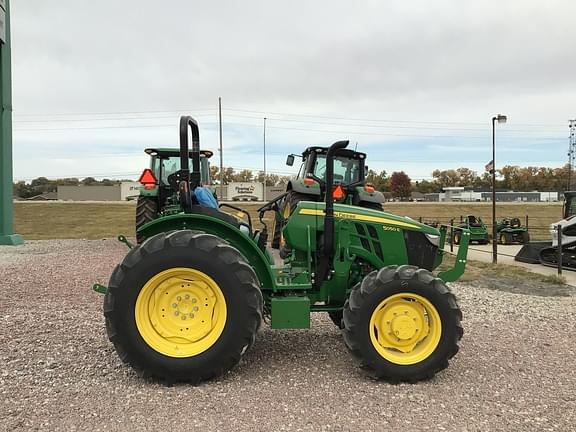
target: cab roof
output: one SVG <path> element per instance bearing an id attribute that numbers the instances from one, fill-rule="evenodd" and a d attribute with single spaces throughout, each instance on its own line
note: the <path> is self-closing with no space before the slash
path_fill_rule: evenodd
<path id="1" fill-rule="evenodd" d="M 353 159 L 366 159 L 366 154 L 361 152 L 357 152 L 349 149 L 339 149 L 336 154 L 339 156 L 348 158 Z M 325 155 L 328 151 L 329 147 L 312 146 L 305 149 L 303 153 L 302 152 L 302 157 L 305 158 L 312 153 L 323 154 Z"/>
<path id="2" fill-rule="evenodd" d="M 170 157 L 176 157 L 180 156 L 180 150 L 176 148 L 147 148 L 143 151 L 147 154 L 151 156 Z M 201 157 L 209 158 L 213 156 L 213 152 L 208 150 L 200 150 Z M 192 150 L 189 151 L 189 156 L 192 156 Z"/>

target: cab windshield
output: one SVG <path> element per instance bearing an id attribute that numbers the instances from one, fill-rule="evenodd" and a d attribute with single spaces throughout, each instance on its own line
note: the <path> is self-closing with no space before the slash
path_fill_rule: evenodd
<path id="1" fill-rule="evenodd" d="M 167 157 L 161 158 L 156 162 L 160 161 L 160 167 L 155 167 L 154 171 L 157 173 L 160 172 L 160 182 L 164 184 L 168 185 L 168 176 L 180 170 L 180 156 L 175 156 L 173 157 Z M 204 185 L 209 184 L 209 163 L 206 157 L 201 156 L 200 161 L 201 180 Z M 189 165 L 190 171 L 192 168 L 192 160 L 190 157 L 189 161 Z"/>
<path id="2" fill-rule="evenodd" d="M 360 165 L 359 160 L 342 157 L 334 157 L 334 181 L 343 184 L 349 184 L 358 182 L 360 179 Z M 315 160 L 313 174 L 317 177 L 325 180 L 326 170 L 326 155 L 318 154 Z"/>

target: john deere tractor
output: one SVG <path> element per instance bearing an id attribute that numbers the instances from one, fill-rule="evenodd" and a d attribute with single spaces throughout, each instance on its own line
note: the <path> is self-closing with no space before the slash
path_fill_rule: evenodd
<path id="1" fill-rule="evenodd" d="M 148 222 L 155 219 L 161 215 L 166 211 L 170 212 L 178 204 L 174 189 L 170 184 L 170 176 L 180 170 L 180 153 L 179 149 L 173 148 L 147 148 L 144 152 L 150 156 L 150 168 L 145 168 L 140 177 L 139 182 L 142 184 L 138 198 L 135 219 L 136 230 Z M 210 185 L 210 169 L 209 160 L 213 155 L 212 151 L 200 150 L 200 173 L 201 183 L 205 185 Z M 138 243 L 141 237 L 137 236 Z"/>
<path id="2" fill-rule="evenodd" d="M 523 226 L 519 218 L 513 217 L 515 218 L 504 218 L 501 220 L 497 221 L 497 235 L 498 243 L 505 245 L 517 243 L 526 244 L 530 241 L 530 238 L 527 227 Z"/>
<path id="3" fill-rule="evenodd" d="M 480 217 L 477 217 L 473 215 L 467 215 L 460 223 L 457 227 L 464 229 L 468 231 L 470 235 L 469 240 L 471 242 L 475 241 L 479 244 L 489 244 L 489 237 L 487 228 L 485 224 Z M 455 229 L 453 236 L 453 242 L 456 244 L 460 244 L 462 240 L 463 232 L 461 229 Z"/>
<path id="4" fill-rule="evenodd" d="M 271 244 L 272 248 L 279 248 L 283 246 L 282 230 L 284 221 L 290 216 L 300 201 L 321 202 L 325 200 L 326 188 L 327 154 L 329 147 L 309 147 L 300 155 L 288 155 L 286 164 L 293 167 L 296 157 L 300 157 L 302 161 L 297 176 L 289 181 L 286 189 L 287 193 L 280 204 L 280 211 L 275 220 Z M 334 199 L 336 203 L 351 205 L 383 211 L 384 197 L 382 193 L 375 190 L 373 185 L 367 183 L 365 178 L 368 168 L 365 164 L 366 154 L 346 149 L 340 149 L 334 157 L 334 183 L 337 189 Z"/>
<path id="5" fill-rule="evenodd" d="M 180 211 L 152 220 L 138 229 L 142 244 L 133 246 L 123 239 L 131 249 L 112 274 L 108 286 L 95 285 L 96 290 L 105 293 L 104 312 L 108 336 L 121 359 L 144 377 L 153 377 L 165 382 L 188 381 L 194 383 L 220 376 L 236 365 L 254 342 L 263 319 L 269 321 L 272 329 L 302 329 L 310 327 L 312 313 L 340 314 L 344 343 L 364 369 L 376 377 L 394 382 L 405 381 L 413 382 L 429 378 L 448 366 L 448 361 L 457 353 L 463 332 L 460 309 L 446 282 L 455 280 L 464 272 L 469 232 L 462 229 L 462 241 L 453 267 L 438 273 L 432 273 L 442 263 L 446 226 L 436 229 L 409 218 L 360 207 L 335 203 L 334 165 L 338 154 L 348 145 L 348 141 L 335 142 L 325 154 L 326 165 L 324 202 L 300 200 L 286 222 L 283 232 L 291 252 L 282 264 L 276 264 L 266 245 L 267 227 L 257 232 L 250 222 L 244 223 L 219 209 L 195 205 L 191 191 L 196 191 L 201 181 L 198 125 L 192 117 L 182 117 L 180 123 L 180 168 L 174 175 L 174 191 L 178 194 Z M 260 219 L 269 211 L 278 212 L 285 194 L 258 208 Z M 192 139 L 192 152 L 188 147 L 190 128 Z M 189 154 L 192 158 L 192 170 L 189 169 Z"/>

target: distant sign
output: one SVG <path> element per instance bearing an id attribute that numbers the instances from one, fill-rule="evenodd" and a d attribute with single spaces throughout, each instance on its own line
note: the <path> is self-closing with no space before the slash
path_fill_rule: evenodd
<path id="1" fill-rule="evenodd" d="M 235 182 L 228 184 L 228 199 L 236 201 L 261 201 L 263 198 L 263 186 L 261 183 Z"/>

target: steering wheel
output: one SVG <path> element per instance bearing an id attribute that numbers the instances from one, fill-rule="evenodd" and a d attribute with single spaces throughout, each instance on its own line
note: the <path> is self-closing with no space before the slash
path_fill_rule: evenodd
<path id="1" fill-rule="evenodd" d="M 175 191 L 179 189 L 179 184 L 180 180 L 179 176 L 177 176 L 178 171 L 177 171 L 173 173 L 169 175 L 168 175 L 167 179 L 168 183 L 171 188 L 171 189 Z"/>

